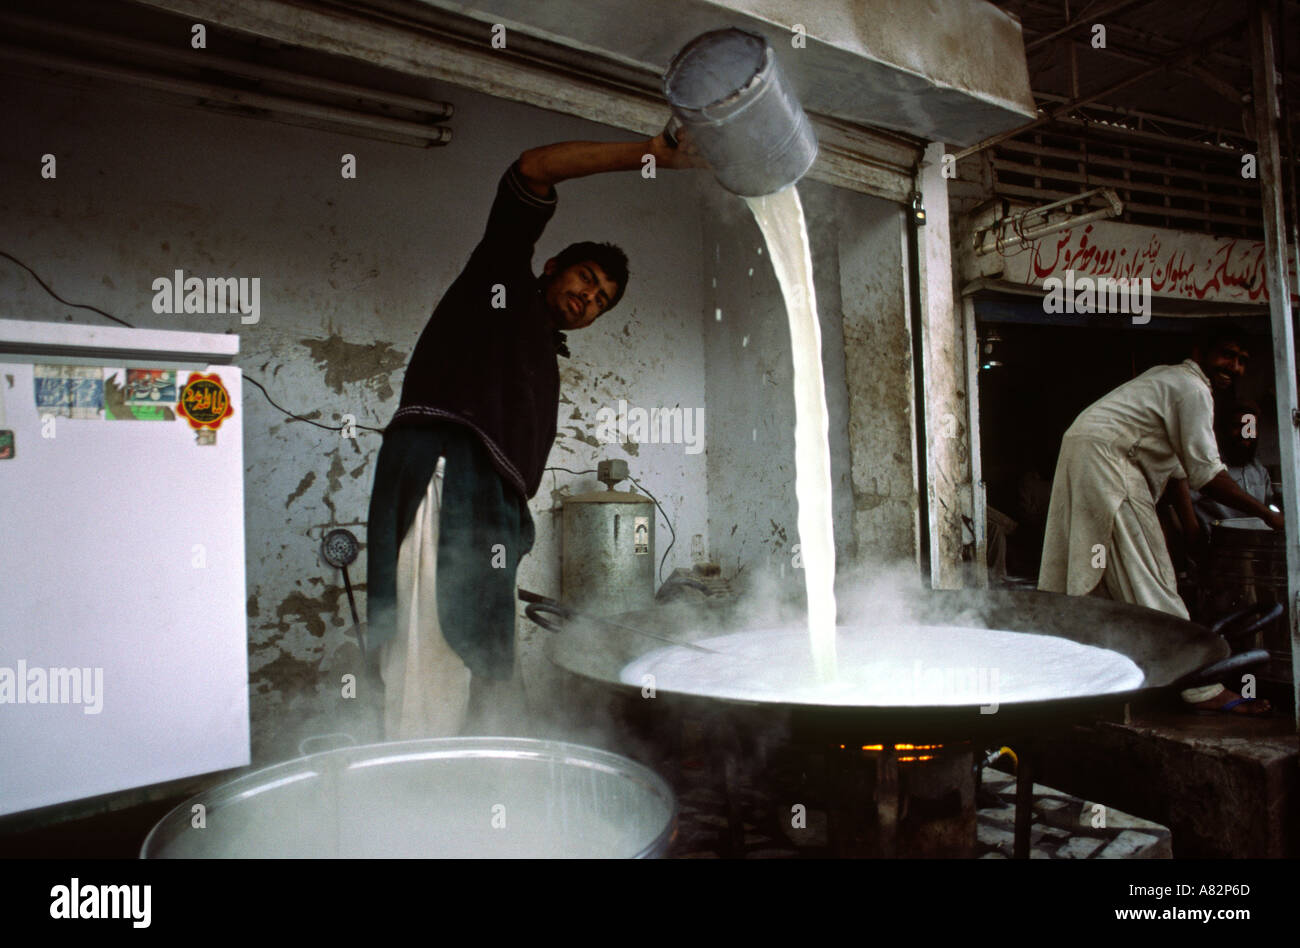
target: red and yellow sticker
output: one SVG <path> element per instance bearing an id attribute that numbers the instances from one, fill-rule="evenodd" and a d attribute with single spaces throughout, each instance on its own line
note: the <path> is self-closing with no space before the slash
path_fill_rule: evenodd
<path id="1" fill-rule="evenodd" d="M 222 422 L 234 412 L 228 392 L 217 374 L 205 375 L 193 373 L 181 391 L 176 412 L 188 421 L 191 427 L 197 429 L 208 428 L 218 430 Z"/>

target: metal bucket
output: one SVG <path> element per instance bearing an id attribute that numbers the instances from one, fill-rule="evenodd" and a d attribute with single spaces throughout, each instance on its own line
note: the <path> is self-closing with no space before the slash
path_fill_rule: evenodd
<path id="1" fill-rule="evenodd" d="M 1205 576 L 1205 587 L 1210 607 L 1215 614 L 1255 604 L 1267 605 L 1287 603 L 1287 577 L 1284 533 L 1270 529 L 1259 518 L 1232 518 L 1214 522 L 1211 531 L 1210 557 Z M 1260 635 L 1258 644 L 1269 651 L 1272 659 L 1260 676 L 1273 681 L 1290 682 L 1292 677 L 1289 622 L 1284 619 L 1265 626 Z"/>
<path id="2" fill-rule="evenodd" d="M 676 801 L 667 784 L 652 771 L 619 755 L 568 743 L 520 738 L 449 738 L 352 747 L 320 753 L 268 767 L 207 791 L 176 807 L 153 828 L 140 851 L 143 858 L 643 858 L 663 856 L 676 831 Z M 198 805 L 203 806 L 202 828 L 195 826 Z"/>
<path id="3" fill-rule="evenodd" d="M 1271 529 L 1256 518 L 1235 518 L 1214 522 L 1211 534 L 1211 568 L 1208 574 L 1212 584 L 1239 593 L 1243 603 L 1268 602 L 1285 602 L 1287 583 L 1285 555 L 1285 534 Z"/>
<path id="4" fill-rule="evenodd" d="M 776 61 L 774 52 L 763 37 L 734 28 L 705 33 L 691 41 L 674 58 L 663 78 L 664 92 L 676 118 L 711 165 L 719 182 L 728 190 L 740 196 L 760 196 L 777 192 L 797 182 L 810 168 L 819 150 L 813 129 Z"/>

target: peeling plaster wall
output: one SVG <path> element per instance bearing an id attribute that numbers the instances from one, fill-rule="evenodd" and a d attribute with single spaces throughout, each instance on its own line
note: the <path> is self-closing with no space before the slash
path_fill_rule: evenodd
<path id="1" fill-rule="evenodd" d="M 406 361 L 435 301 L 454 279 L 480 235 L 499 175 L 521 150 L 569 138 L 626 139 L 626 135 L 586 122 L 432 83 L 427 94 L 456 104 L 455 141 L 447 148 L 423 150 L 155 104 L 127 93 L 87 92 L 39 82 L 0 77 L 10 134 L 0 146 L 0 247 L 23 259 L 67 299 L 95 305 L 140 327 L 238 332 L 242 345 L 237 364 L 288 410 L 330 426 L 351 412 L 359 425 L 383 427 L 396 407 Z M 699 202 L 703 181 L 665 171 L 652 181 L 632 172 L 561 184 L 558 211 L 539 245 L 535 267 L 575 239 L 613 240 L 626 248 L 633 275 L 624 301 L 591 329 L 569 335 L 573 358 L 562 363 L 564 395 L 552 463 L 583 471 L 603 457 L 621 457 L 668 509 L 680 538 L 664 569 L 689 565 L 690 536 L 707 532 L 706 454 L 687 455 L 682 445 L 594 445 L 595 411 L 623 399 L 640 408 L 705 406 L 701 315 L 704 309 Z M 363 429 L 354 441 L 284 416 L 250 384 L 244 401 L 248 610 L 254 763 L 294 754 L 300 737 L 347 727 L 369 737 L 376 722 L 339 698 L 340 676 L 358 667 L 343 579 L 318 555 L 322 533 L 338 525 L 352 530 L 364 546 L 350 573 L 362 618 L 365 613 L 365 519 L 380 437 Z M 238 316 L 154 315 L 151 280 L 178 268 L 193 276 L 260 276 L 262 314 L 257 325 L 240 325 Z M 553 596 L 559 593 L 558 517 L 551 513 L 553 486 L 591 489 L 595 478 L 548 474 L 533 504 L 538 543 L 519 571 L 519 585 Z M 103 318 L 56 303 L 23 270 L 0 260 L 0 311 L 7 317 L 99 323 Z M 521 662 L 526 680 L 539 672 L 539 633 L 521 619 Z M 58 179 L 39 178 L 39 156 L 57 154 Z M 340 178 L 340 155 L 357 155 L 357 180 Z M 662 517 L 658 524 L 660 555 L 669 539 Z"/>

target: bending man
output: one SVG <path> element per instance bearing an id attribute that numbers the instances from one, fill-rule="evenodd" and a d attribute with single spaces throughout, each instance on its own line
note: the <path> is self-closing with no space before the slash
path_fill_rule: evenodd
<path id="1" fill-rule="evenodd" d="M 1084 410 L 1064 435 L 1054 480 L 1038 586 L 1041 590 L 1079 595 L 1095 594 L 1188 618 L 1189 612 L 1178 594 L 1175 575 L 1154 505 L 1171 478 L 1186 480 L 1191 487 L 1234 508 L 1257 515 L 1275 529 L 1283 528 L 1283 517 L 1248 495 L 1230 478 L 1219 456 L 1214 434 L 1212 388 L 1227 392 L 1243 373 L 1248 354 L 1242 335 L 1221 331 L 1198 343 L 1192 358 L 1177 365 L 1158 366 L 1125 383 Z M 1255 713 L 1269 709 L 1266 701 L 1248 703 L 1218 684 L 1184 691 L 1183 699 L 1197 708 Z"/>

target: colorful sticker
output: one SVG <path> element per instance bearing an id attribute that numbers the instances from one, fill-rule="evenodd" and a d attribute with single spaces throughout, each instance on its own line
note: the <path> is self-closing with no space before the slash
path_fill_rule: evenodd
<path id="1" fill-rule="evenodd" d="M 12 459 L 15 455 L 14 431 L 10 430 L 0 430 L 0 460 L 7 460 Z"/>
<path id="2" fill-rule="evenodd" d="M 39 415 L 52 415 L 80 419 L 97 419 L 103 408 L 103 384 L 102 371 L 99 367 L 34 365 L 35 404 Z"/>
<path id="3" fill-rule="evenodd" d="M 104 376 L 104 419 L 109 420 L 175 420 L 175 415 L 169 403 L 131 404 L 127 397 L 127 377 L 130 370 L 119 368 L 107 368 L 103 370 Z M 153 372 L 166 372 L 173 377 L 173 401 L 175 372 L 171 370 L 145 370 Z"/>
<path id="4" fill-rule="evenodd" d="M 225 418 L 233 415 L 233 408 L 227 391 L 218 374 L 204 375 L 193 373 L 181 392 L 176 408 L 177 413 L 188 420 L 192 428 L 218 429 Z"/>
<path id="5" fill-rule="evenodd" d="M 103 387 L 102 372 L 99 367 L 88 367 L 68 366 L 69 383 L 72 418 L 96 419 L 101 416 L 103 405 Z"/>
<path id="6" fill-rule="evenodd" d="M 126 373 L 125 398 L 128 405 L 156 406 L 160 404 L 170 405 L 176 401 L 176 371 L 165 369 L 147 369 L 127 368 Z"/>
<path id="7" fill-rule="evenodd" d="M 61 366 L 34 365 L 33 369 L 36 407 L 40 415 L 52 414 L 66 416 L 70 409 L 67 379 Z"/>

